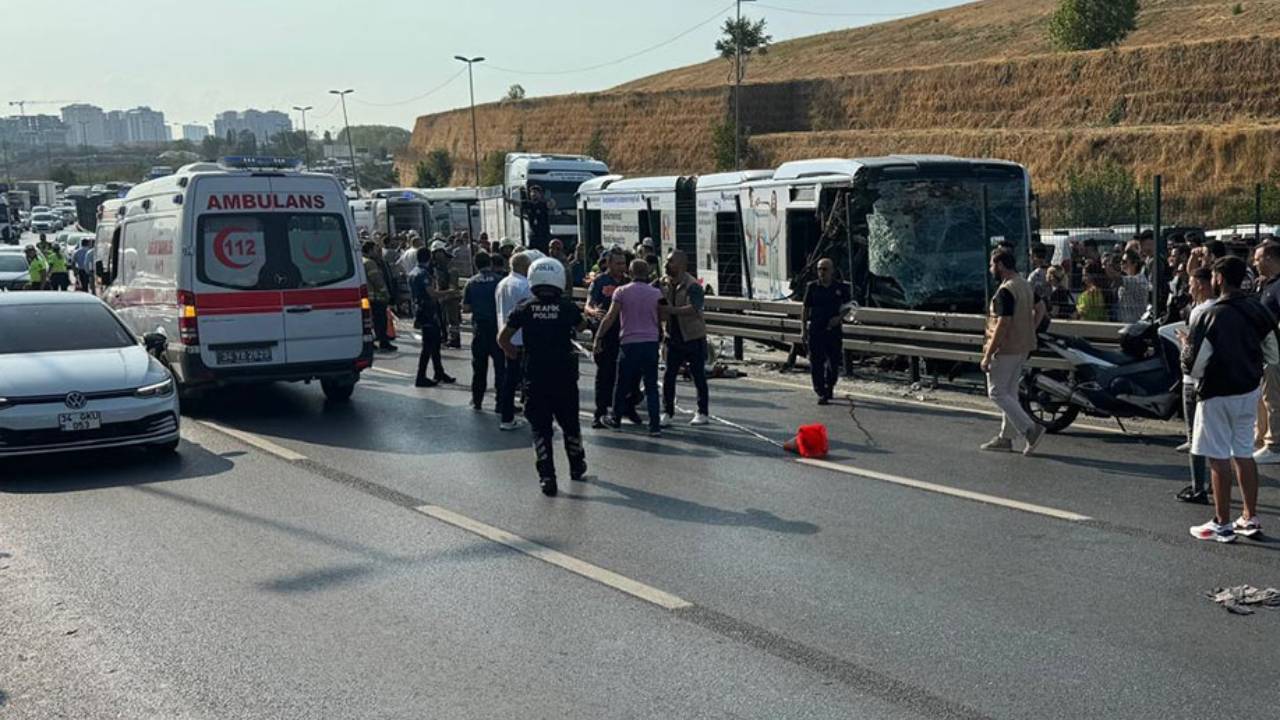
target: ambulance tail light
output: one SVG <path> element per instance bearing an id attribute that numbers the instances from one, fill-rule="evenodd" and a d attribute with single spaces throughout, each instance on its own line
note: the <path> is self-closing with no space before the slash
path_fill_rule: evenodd
<path id="1" fill-rule="evenodd" d="M 197 318 L 196 299 L 194 293 L 180 289 L 177 293 L 177 300 L 179 324 L 179 332 L 181 343 L 185 346 L 199 346 L 199 340 Z"/>
<path id="2" fill-rule="evenodd" d="M 374 338 L 373 327 L 372 306 L 369 298 L 367 285 L 360 286 L 360 305 L 362 318 L 363 334 L 363 341 L 367 343 L 372 342 Z"/>

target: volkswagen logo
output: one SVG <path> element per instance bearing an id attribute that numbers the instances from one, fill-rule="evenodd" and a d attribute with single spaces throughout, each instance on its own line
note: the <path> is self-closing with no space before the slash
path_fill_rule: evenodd
<path id="1" fill-rule="evenodd" d="M 76 410 L 83 409 L 87 403 L 87 399 L 83 393 L 76 391 L 74 391 L 67 394 L 64 399 L 64 403 L 69 409 Z"/>

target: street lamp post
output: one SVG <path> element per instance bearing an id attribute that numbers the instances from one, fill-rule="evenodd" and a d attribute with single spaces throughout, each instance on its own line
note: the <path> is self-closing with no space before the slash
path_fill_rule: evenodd
<path id="1" fill-rule="evenodd" d="M 739 35 L 734 39 L 735 51 L 735 90 L 734 97 L 735 171 L 741 171 L 741 147 L 740 102 L 742 71 L 742 47 L 741 6 L 742 2 L 750 2 L 755 0 L 736 0 L 736 31 Z"/>
<path id="2" fill-rule="evenodd" d="M 356 165 L 352 135 L 350 129 L 345 102 L 345 96 L 350 93 L 354 92 L 353 88 L 344 90 L 330 90 L 329 92 L 340 97 L 343 113 L 345 132 L 347 136 L 353 180 L 357 194 L 359 193 L 360 187 Z"/>
<path id="3" fill-rule="evenodd" d="M 307 131 L 306 118 L 306 112 L 313 109 L 313 106 L 293 106 L 293 109 L 300 112 L 304 135 L 304 150 L 305 164 L 308 169 L 310 165 L 309 144 L 309 136 Z"/>
<path id="4" fill-rule="evenodd" d="M 481 56 L 470 58 L 458 55 L 455 59 L 467 64 L 470 93 L 470 110 L 473 133 L 473 152 L 475 179 L 475 183 L 477 187 L 481 184 L 480 171 L 480 158 L 478 148 L 478 136 L 475 105 L 473 74 L 473 65 L 486 59 Z"/>

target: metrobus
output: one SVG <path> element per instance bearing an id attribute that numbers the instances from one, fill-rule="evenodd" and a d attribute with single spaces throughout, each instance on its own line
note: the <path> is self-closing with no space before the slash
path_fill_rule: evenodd
<path id="1" fill-rule="evenodd" d="M 467 231 L 473 239 L 478 239 L 482 229 L 480 201 L 481 192 L 485 188 L 471 187 L 450 187 L 446 188 L 418 188 L 418 193 L 430 202 L 435 231 L 447 236 L 454 232 Z"/>
<path id="2" fill-rule="evenodd" d="M 590 156 L 528 153 L 508 153 L 505 159 L 502 191 L 505 202 L 502 207 L 504 215 L 502 225 L 504 234 L 528 246 L 530 230 L 521 213 L 521 208 L 535 186 L 541 188 L 552 207 L 549 213 L 550 237 L 561 239 L 570 248 L 576 245 L 578 234 L 577 220 L 575 216 L 576 198 L 579 188 L 584 182 L 609 174 L 608 165 Z"/>
<path id="3" fill-rule="evenodd" d="M 966 312 L 983 312 L 989 292 L 988 255 L 1002 242 L 1013 247 L 1023 272 L 1029 262 L 1029 240 L 1033 231 L 1031 183 L 1025 167 L 1008 161 L 904 155 L 861 159 L 818 159 L 785 163 L 772 172 L 673 178 L 603 179 L 583 185 L 579 200 L 580 226 L 589 246 L 606 244 L 605 221 L 621 232 L 652 235 L 666 249 L 691 247 L 679 241 L 684 223 L 675 208 L 680 193 L 695 198 L 693 250 L 698 260 L 691 264 L 702 281 L 721 294 L 761 300 L 800 299 L 805 284 L 815 276 L 816 262 L 826 256 L 835 261 L 839 274 L 852 284 L 858 301 L 869 306 Z M 670 244 L 662 233 L 664 212 L 672 212 Z"/>
<path id="4" fill-rule="evenodd" d="M 580 235 L 585 240 L 588 255 L 602 247 L 618 246 L 631 249 L 645 238 L 653 238 L 659 257 L 672 248 L 683 250 L 689 257 L 690 269 L 711 291 L 717 288 L 724 294 L 739 295 L 743 286 L 742 258 L 744 254 L 741 215 L 738 206 L 738 190 L 743 183 L 766 179 L 773 174 L 768 169 L 697 176 L 674 176 L 624 179 L 616 174 L 585 182 L 579 190 L 578 202 Z"/>

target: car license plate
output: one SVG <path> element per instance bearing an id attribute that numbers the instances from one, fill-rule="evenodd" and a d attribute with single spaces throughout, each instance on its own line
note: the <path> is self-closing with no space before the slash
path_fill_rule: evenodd
<path id="1" fill-rule="evenodd" d="M 89 412 L 67 413 L 58 416 L 60 426 L 62 431 L 67 432 L 75 432 L 98 429 L 101 427 L 101 420 L 100 413 L 96 411 Z"/>
<path id="2" fill-rule="evenodd" d="M 218 365 L 265 363 L 272 361 L 272 348 L 253 348 L 216 351 L 216 359 Z"/>

